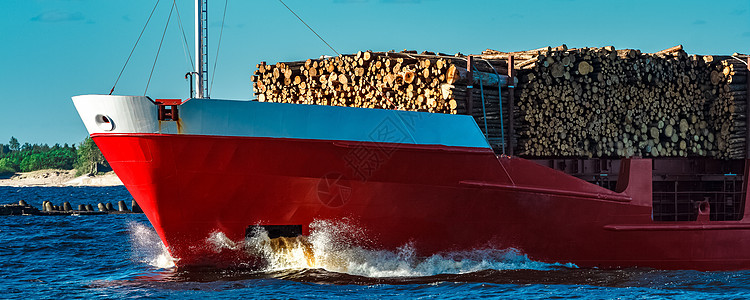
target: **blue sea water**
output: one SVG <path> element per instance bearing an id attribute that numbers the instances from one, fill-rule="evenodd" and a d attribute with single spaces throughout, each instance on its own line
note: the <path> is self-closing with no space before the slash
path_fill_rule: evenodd
<path id="1" fill-rule="evenodd" d="M 418 259 L 410 256 L 408 246 L 396 253 L 332 247 L 315 250 L 326 251 L 334 263 L 323 264 L 320 268 L 300 268 L 292 258 L 274 258 L 274 267 L 261 270 L 233 269 L 211 269 L 185 270 L 175 268 L 145 216 L 141 214 L 89 216 L 0 216 L 0 298 L 16 299 L 103 298 L 260 299 L 305 299 L 322 298 L 407 299 L 484 298 L 536 299 L 561 298 L 608 299 L 743 299 L 750 298 L 750 272 L 719 272 L 669 271 L 646 269 L 603 270 L 578 268 L 571 264 L 546 264 L 532 261 L 516 251 L 498 251 L 448 254 Z M 0 204 L 16 203 L 21 199 L 39 208 L 44 200 L 57 204 L 68 200 L 73 206 L 125 200 L 128 204 L 132 199 L 124 187 L 0 187 Z"/>

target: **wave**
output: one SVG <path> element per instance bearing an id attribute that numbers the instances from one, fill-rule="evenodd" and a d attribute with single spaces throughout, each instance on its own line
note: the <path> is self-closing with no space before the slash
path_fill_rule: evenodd
<path id="1" fill-rule="evenodd" d="M 259 229 L 252 233 L 243 241 L 233 241 L 221 232 L 214 232 L 206 240 L 207 246 L 217 253 L 224 250 L 245 251 L 253 257 L 260 258 L 264 263 L 261 269 L 252 271 L 268 274 L 278 274 L 284 277 L 293 274 L 331 274 L 336 273 L 369 278 L 386 278 L 425 277 L 448 274 L 469 274 L 488 270 L 501 271 L 527 270 L 540 271 L 578 268 L 573 263 L 547 263 L 532 260 L 520 251 L 512 248 L 504 249 L 488 248 L 440 253 L 425 257 L 419 256 L 413 244 L 407 243 L 393 251 L 373 249 L 365 231 L 349 220 L 317 220 L 310 224 L 310 235 L 293 238 L 279 238 L 271 239 L 266 231 Z M 161 269 L 174 268 L 177 260 L 171 256 L 159 237 L 151 227 L 137 222 L 129 222 L 128 229 L 132 247 L 133 260 Z"/>
<path id="2" fill-rule="evenodd" d="M 270 239 L 264 230 L 256 230 L 241 244 L 233 242 L 221 233 L 214 233 L 208 241 L 217 249 L 243 249 L 263 259 L 267 263 L 263 271 L 270 272 L 304 269 L 322 269 L 326 271 L 373 278 L 394 277 L 420 277 L 444 274 L 462 274 L 488 270 L 549 270 L 561 268 L 576 268 L 575 264 L 545 263 L 531 260 L 517 249 L 494 249 L 490 248 L 441 253 L 426 257 L 419 257 L 413 244 L 405 244 L 394 251 L 374 250 L 367 247 L 370 243 L 364 230 L 347 220 L 317 220 L 310 224 L 310 235 L 306 237 Z"/>
<path id="3" fill-rule="evenodd" d="M 132 221 L 128 223 L 128 229 L 131 245 L 131 255 L 133 260 L 144 263 L 156 268 L 164 269 L 175 268 L 176 259 L 171 256 L 168 250 L 152 227 L 138 222 Z"/>

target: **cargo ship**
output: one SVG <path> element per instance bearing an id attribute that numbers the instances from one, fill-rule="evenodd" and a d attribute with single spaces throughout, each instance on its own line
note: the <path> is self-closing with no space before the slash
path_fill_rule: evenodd
<path id="1" fill-rule="evenodd" d="M 309 235 L 312 221 L 347 219 L 361 227 L 376 249 L 393 250 L 409 243 L 420 256 L 481 248 L 516 249 L 536 261 L 570 263 L 583 267 L 611 268 L 644 267 L 663 269 L 725 270 L 750 269 L 750 219 L 747 204 L 749 159 L 719 159 L 702 157 L 648 158 L 639 156 L 600 158 L 562 157 L 525 158 L 495 149 L 483 126 L 471 115 L 324 105 L 209 99 L 206 87 L 205 44 L 205 11 L 203 1 L 196 1 L 196 45 L 198 62 L 194 76 L 196 88 L 189 99 L 152 99 L 146 96 L 80 95 L 72 99 L 89 134 L 143 211 L 179 266 L 232 266 L 254 259 L 243 251 L 217 251 L 206 240 L 219 231 L 238 243 L 260 227 L 272 238 Z M 495 77 L 504 89 L 512 89 L 515 81 L 513 72 Z M 506 113 L 514 109 L 511 98 Z M 514 149 L 501 140 L 502 148 Z"/>

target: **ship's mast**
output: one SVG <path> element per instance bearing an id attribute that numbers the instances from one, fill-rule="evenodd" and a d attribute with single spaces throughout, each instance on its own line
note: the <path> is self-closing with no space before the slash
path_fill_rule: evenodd
<path id="1" fill-rule="evenodd" d="M 207 18 L 208 0 L 195 0 L 195 35 L 196 57 L 195 73 L 198 75 L 194 77 L 196 89 L 196 98 L 209 98 L 208 83 L 208 22 Z"/>

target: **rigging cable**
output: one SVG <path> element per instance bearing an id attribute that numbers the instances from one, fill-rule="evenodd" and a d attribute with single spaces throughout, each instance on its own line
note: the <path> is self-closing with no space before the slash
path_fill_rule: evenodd
<path id="1" fill-rule="evenodd" d="M 121 77 L 133 53 L 136 48 L 138 43 L 146 29 L 158 5 L 160 0 L 157 0 L 155 5 L 150 14 L 142 30 L 137 39 L 133 48 L 130 53 L 115 82 L 108 95 L 112 95 L 116 85 Z"/>
<path id="2" fill-rule="evenodd" d="M 484 124 L 484 131 L 486 139 L 489 145 L 489 134 L 488 130 L 487 117 L 485 105 L 485 98 L 483 90 L 483 87 L 482 76 L 479 76 L 479 80 L 480 92 L 482 104 L 482 109 Z M 478 72 L 480 71 L 475 67 L 477 66 L 472 65 L 473 69 Z"/>
<path id="3" fill-rule="evenodd" d="M 481 59 L 488 64 L 493 71 L 498 80 L 498 97 L 500 116 L 501 135 L 502 151 L 503 156 L 505 153 L 506 146 L 504 130 L 503 112 L 502 97 L 502 86 L 499 82 L 500 80 L 500 76 L 497 71 L 495 67 L 486 59 Z M 513 85 L 512 81 L 513 81 L 511 74 L 508 74 L 508 80 L 511 80 L 507 84 L 509 87 Z"/>
<path id="4" fill-rule="evenodd" d="M 748 65 L 748 62 L 739 58 L 738 56 L 735 55 L 731 56 L 731 57 L 741 62 L 741 63 L 745 63 L 743 64 Z"/>
<path id="5" fill-rule="evenodd" d="M 159 55 L 168 26 L 171 19 L 172 12 L 174 11 L 175 4 L 174 1 L 172 7 L 170 10 L 166 24 L 163 33 L 156 55 L 147 83 L 146 87 L 144 91 L 144 96 L 146 95 L 155 66 L 158 59 Z"/>
<path id="6" fill-rule="evenodd" d="M 342 55 L 338 52 L 327 42 L 312 28 L 303 20 L 288 6 L 281 0 L 278 0 L 296 17 L 309 29 L 322 41 L 333 51 L 338 55 L 340 56 Z"/>
<path id="7" fill-rule="evenodd" d="M 311 31 L 324 43 L 334 52 L 339 56 L 343 56 L 337 51 L 324 39 L 312 28 L 298 15 L 288 6 L 282 0 L 278 0 L 283 5 L 301 22 Z M 371 81 L 366 79 L 362 79 L 372 88 L 385 99 L 387 104 L 394 105 L 393 101 L 383 92 L 381 88 L 379 88 Z"/>
<path id="8" fill-rule="evenodd" d="M 177 13 L 178 21 L 179 26 L 182 33 L 183 40 L 184 42 L 183 46 L 183 50 L 187 53 L 187 57 L 189 61 L 190 65 L 190 70 L 194 70 L 194 64 L 192 59 L 192 55 L 190 51 L 190 47 L 188 45 L 183 25 L 181 21 L 181 18 L 178 7 L 176 4 L 176 0 L 173 0 L 173 4 Z"/>
<path id="9" fill-rule="evenodd" d="M 224 12 L 223 13 L 221 28 L 219 38 L 217 45 L 217 50 L 216 50 L 214 66 L 212 72 L 211 77 L 210 90 L 214 89 L 213 88 L 213 84 L 216 72 L 215 73 L 218 60 L 220 46 L 222 38 L 225 21 L 226 13 L 228 4 L 228 0 L 225 0 Z"/>

